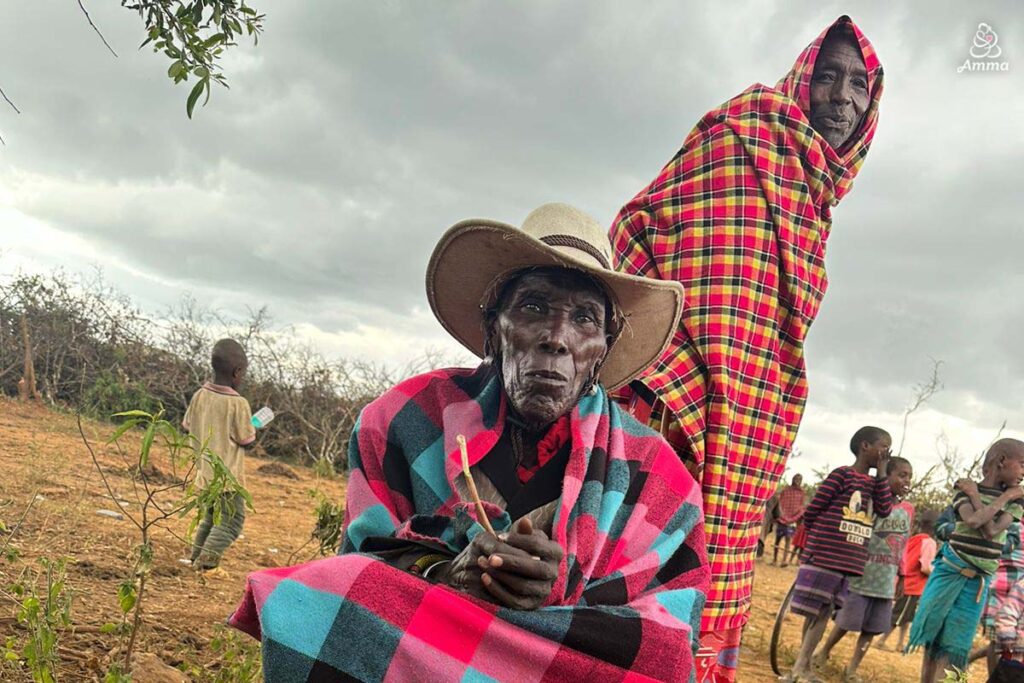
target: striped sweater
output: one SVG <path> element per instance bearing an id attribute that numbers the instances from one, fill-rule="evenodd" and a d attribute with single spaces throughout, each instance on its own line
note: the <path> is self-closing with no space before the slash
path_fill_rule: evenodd
<path id="1" fill-rule="evenodd" d="M 808 529 L 807 540 L 804 556 L 806 562 L 812 565 L 856 576 L 862 575 L 867 558 L 867 543 L 871 536 L 875 517 L 887 517 L 893 509 L 892 493 L 887 480 L 856 472 L 851 466 L 843 466 L 832 471 L 820 486 L 804 513 L 804 522 Z"/>
<path id="2" fill-rule="evenodd" d="M 1005 529 L 989 540 L 979 529 L 973 529 L 962 519 L 960 507 L 966 503 L 970 503 L 970 498 L 959 489 L 954 496 L 952 506 L 955 512 L 955 526 L 949 538 L 949 544 L 959 557 L 990 577 L 996 570 L 1009 532 Z M 1002 489 L 979 485 L 978 492 L 981 504 L 987 506 L 997 500 L 1003 493 Z M 1002 511 L 1010 516 L 1016 521 L 1020 521 L 1023 511 L 1020 500 L 1015 500 L 1005 506 Z"/>

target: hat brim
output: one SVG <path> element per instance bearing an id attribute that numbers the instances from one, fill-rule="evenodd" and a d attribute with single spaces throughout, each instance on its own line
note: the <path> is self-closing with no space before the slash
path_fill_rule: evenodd
<path id="1" fill-rule="evenodd" d="M 626 319 L 622 334 L 609 352 L 600 374 L 600 383 L 610 390 L 624 385 L 656 361 L 668 346 L 678 326 L 684 298 L 683 288 L 679 283 L 655 280 L 611 271 L 574 257 L 570 250 L 550 246 L 505 223 L 483 219 L 470 219 L 456 224 L 443 235 L 435 248 L 428 265 L 426 276 L 427 298 L 436 317 L 445 329 L 464 346 L 478 356 L 484 356 L 483 299 L 496 283 L 513 272 L 532 267 L 563 267 L 581 270 L 601 280 L 609 290 Z"/>

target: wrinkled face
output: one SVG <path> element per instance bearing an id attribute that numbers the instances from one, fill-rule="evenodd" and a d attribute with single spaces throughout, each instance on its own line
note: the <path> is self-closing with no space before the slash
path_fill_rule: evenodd
<path id="1" fill-rule="evenodd" d="M 857 130 L 869 104 L 868 80 L 866 68 L 860 49 L 852 37 L 839 35 L 825 39 L 817 57 L 810 87 L 810 122 L 814 129 L 836 150 L 840 149 Z"/>
<path id="2" fill-rule="evenodd" d="M 547 269 L 527 273 L 511 284 L 503 295 L 492 335 L 501 359 L 501 371 L 505 391 L 515 411 L 528 425 L 538 428 L 549 424 L 569 411 L 576 403 L 587 382 L 607 353 L 606 320 L 606 297 L 584 274 L 566 269 Z"/>
<path id="3" fill-rule="evenodd" d="M 888 477 L 889 484 L 893 494 L 901 498 L 906 496 L 910 490 L 912 479 L 912 467 L 906 463 L 900 463 L 893 468 Z"/>

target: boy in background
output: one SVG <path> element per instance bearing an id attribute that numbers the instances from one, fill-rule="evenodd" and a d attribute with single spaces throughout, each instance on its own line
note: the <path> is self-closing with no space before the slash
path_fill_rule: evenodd
<path id="1" fill-rule="evenodd" d="M 243 382 L 248 365 L 246 354 L 239 343 L 231 339 L 222 339 L 214 345 L 211 360 L 214 373 L 213 382 L 207 382 L 193 395 L 183 420 L 183 427 L 195 437 L 197 450 L 203 445 L 219 457 L 240 485 L 244 486 L 244 451 L 255 444 L 256 436 L 249 404 L 237 391 Z M 241 494 L 237 494 L 218 525 L 213 523 L 213 509 L 208 509 L 197 529 L 191 555 L 192 566 L 209 577 L 223 577 L 227 574 L 219 566 L 222 555 L 241 533 L 245 517 L 245 502 Z M 202 488 L 208 484 L 213 475 L 211 464 L 204 457 L 197 464 L 195 487 Z"/>
<path id="2" fill-rule="evenodd" d="M 802 519 L 805 508 L 805 494 L 802 488 L 802 475 L 796 473 L 792 479 L 791 484 L 778 493 L 778 516 L 776 523 L 775 543 L 772 564 L 777 564 L 780 542 L 783 544 L 783 552 L 782 567 L 787 567 L 789 563 L 790 549 L 790 544 L 795 532 L 796 524 Z"/>
<path id="3" fill-rule="evenodd" d="M 823 634 L 834 606 L 841 606 L 848 577 L 862 575 L 867 558 L 867 541 L 872 535 L 874 516 L 887 517 L 892 510 L 892 493 L 885 473 L 891 450 L 891 437 L 886 431 L 876 427 L 867 426 L 858 430 L 851 439 L 850 448 L 856 457 L 854 465 L 838 467 L 828 475 L 805 510 L 803 519 L 807 530 L 807 541 L 791 604 L 792 611 L 805 617 L 803 640 L 793 670 L 780 680 L 790 683 L 800 680 L 817 680 L 811 669 L 811 657 Z M 873 469 L 877 470 L 874 476 L 869 473 Z"/>
<path id="4" fill-rule="evenodd" d="M 887 642 L 892 632 L 899 628 L 898 642 L 895 649 L 902 652 L 905 646 L 907 634 L 915 614 L 938 548 L 934 537 L 936 516 L 933 511 L 923 511 L 919 517 L 918 524 L 918 533 L 911 537 L 908 541 L 902 564 L 903 586 L 902 594 L 895 602 L 892 621 L 892 629 L 878 642 L 877 647 L 883 650 L 889 650 Z"/>
<path id="5" fill-rule="evenodd" d="M 849 591 L 840 610 L 835 614 L 835 624 L 819 656 L 822 663 L 828 659 L 835 645 L 850 631 L 860 633 L 851 659 L 844 673 L 844 683 L 855 683 L 861 680 L 856 672 L 874 637 L 890 630 L 896 586 L 900 570 L 900 565 L 912 526 L 914 509 L 908 502 L 898 502 L 888 517 L 879 517 L 875 520 L 872 535 L 868 543 L 868 557 L 862 575 L 850 578 L 848 582 Z M 891 457 L 887 468 L 889 488 L 897 499 L 901 499 L 909 493 L 912 476 L 912 467 L 909 461 L 901 457 Z"/>
<path id="6" fill-rule="evenodd" d="M 1021 500 L 1024 496 L 1020 483 L 1024 476 L 1024 442 L 1014 439 L 999 439 L 988 449 L 983 467 L 984 477 L 980 483 L 964 480 L 959 481 L 953 503 L 957 521 L 949 540 L 940 551 L 924 590 L 911 629 L 907 652 L 924 646 L 921 683 L 935 683 L 941 680 L 948 665 L 965 670 L 974 636 L 980 619 L 989 580 L 997 569 L 1009 526 L 1022 516 Z"/>

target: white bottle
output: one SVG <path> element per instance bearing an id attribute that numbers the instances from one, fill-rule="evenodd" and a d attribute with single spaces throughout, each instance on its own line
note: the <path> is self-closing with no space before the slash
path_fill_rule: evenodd
<path id="1" fill-rule="evenodd" d="M 257 430 L 265 427 L 274 419 L 275 414 L 271 408 L 264 406 L 254 414 L 253 414 L 251 419 L 252 423 Z"/>

